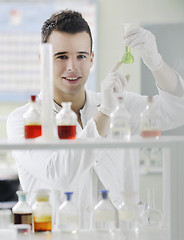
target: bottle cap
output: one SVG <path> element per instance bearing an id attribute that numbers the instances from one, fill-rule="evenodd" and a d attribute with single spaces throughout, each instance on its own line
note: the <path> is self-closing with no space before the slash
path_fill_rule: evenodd
<path id="1" fill-rule="evenodd" d="M 73 192 L 65 192 L 64 194 L 66 195 L 67 201 L 70 201 L 71 199 L 71 195 L 72 197 Z"/>
<path id="2" fill-rule="evenodd" d="M 105 199 L 107 199 L 109 190 L 100 190 L 101 194 L 102 194 L 102 198 Z"/>
<path id="3" fill-rule="evenodd" d="M 36 98 L 36 95 L 31 95 L 31 101 L 34 102 L 35 102 Z"/>
<path id="4" fill-rule="evenodd" d="M 36 192 L 36 200 L 39 201 L 48 201 L 49 199 L 49 192 L 51 192 L 47 189 L 38 189 Z"/>
<path id="5" fill-rule="evenodd" d="M 26 201 L 26 198 L 27 192 L 21 191 L 17 191 L 16 193 L 18 196 L 19 201 Z"/>

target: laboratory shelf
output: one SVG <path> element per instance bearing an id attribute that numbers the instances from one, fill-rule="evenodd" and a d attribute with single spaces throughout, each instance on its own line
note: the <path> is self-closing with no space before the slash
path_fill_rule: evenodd
<path id="1" fill-rule="evenodd" d="M 76 149 L 107 148 L 128 148 L 151 147 L 162 147 L 160 148 L 167 147 L 171 148 L 174 144 L 183 143 L 184 145 L 184 137 L 179 137 L 175 136 L 169 137 L 164 136 L 159 139 L 153 139 L 155 138 L 146 139 L 139 137 L 132 137 L 131 139 L 127 140 L 117 140 L 105 138 L 94 139 L 90 138 L 86 139 L 64 140 L 46 140 L 42 139 L 26 140 L 15 140 L 15 141 L 4 139 L 0 139 L 0 149 L 6 150 L 10 149 Z"/>
<path id="2" fill-rule="evenodd" d="M 184 189 L 183 185 L 184 181 L 184 136 L 163 136 L 159 139 L 147 139 L 139 137 L 133 137 L 128 140 L 114 140 L 106 138 L 93 139 L 91 138 L 86 139 L 66 140 L 60 140 L 56 139 L 47 141 L 42 138 L 38 138 L 33 140 L 14 140 L 0 139 L 0 150 L 9 150 L 44 149 L 62 149 L 80 149 L 86 151 L 94 149 L 130 149 L 135 150 L 137 155 L 137 149 L 145 147 L 156 148 L 162 148 L 163 152 L 163 156 L 162 160 L 163 164 L 163 209 L 164 227 L 164 231 L 166 231 L 168 238 L 174 240 L 179 240 L 184 239 L 184 230 L 183 226 L 184 218 Z"/>

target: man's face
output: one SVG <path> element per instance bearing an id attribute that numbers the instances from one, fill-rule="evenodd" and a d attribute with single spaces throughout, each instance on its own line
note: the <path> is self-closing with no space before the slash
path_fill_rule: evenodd
<path id="1" fill-rule="evenodd" d="M 79 94 L 84 91 L 84 86 L 88 78 L 89 72 L 92 66 L 93 62 L 93 56 L 94 54 L 90 52 L 90 48 L 91 44 L 89 34 L 85 32 L 75 33 L 77 34 L 71 34 L 63 32 L 53 31 L 48 39 L 48 43 L 51 43 L 53 46 L 53 66 L 54 88 L 54 96 L 57 97 L 61 96 L 62 94 L 67 95 L 75 95 Z"/>

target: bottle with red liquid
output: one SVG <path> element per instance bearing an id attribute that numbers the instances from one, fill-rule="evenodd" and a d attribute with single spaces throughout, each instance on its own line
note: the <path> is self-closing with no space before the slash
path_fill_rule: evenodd
<path id="1" fill-rule="evenodd" d="M 160 125 L 160 119 L 158 114 L 154 105 L 153 98 L 152 96 L 148 96 L 147 100 L 147 104 L 146 108 L 140 115 L 140 126 L 141 136 L 147 138 L 151 137 L 154 138 L 160 138 L 161 134 Z"/>
<path id="2" fill-rule="evenodd" d="M 17 191 L 18 198 L 18 202 L 16 204 L 12 209 L 13 215 L 13 223 L 16 224 L 30 224 L 31 228 L 32 226 L 32 208 L 28 205 L 26 201 L 26 197 L 27 193 L 23 191 Z"/>
<path id="3" fill-rule="evenodd" d="M 75 112 L 71 109 L 71 102 L 62 102 L 62 108 L 58 114 L 56 116 L 56 121 L 58 129 L 58 135 L 60 139 L 75 139 L 76 137 L 76 132 L 77 116 Z"/>
<path id="4" fill-rule="evenodd" d="M 41 115 L 38 109 L 38 106 L 36 101 L 36 97 L 35 95 L 31 95 L 30 107 L 29 108 L 27 112 L 23 115 L 24 123 L 24 135 L 26 139 L 30 139 L 35 138 L 41 136 L 42 132 L 41 125 Z"/>

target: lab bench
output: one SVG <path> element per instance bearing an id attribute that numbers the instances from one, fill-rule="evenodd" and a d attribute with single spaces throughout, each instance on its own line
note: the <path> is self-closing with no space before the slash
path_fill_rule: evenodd
<path id="1" fill-rule="evenodd" d="M 85 150 L 94 149 L 139 149 L 143 147 L 156 148 L 163 148 L 163 212 L 164 228 L 166 239 L 179 240 L 184 239 L 184 230 L 183 226 L 184 218 L 184 189 L 183 185 L 184 179 L 184 137 L 178 136 L 164 136 L 159 139 L 146 139 L 139 137 L 133 137 L 129 140 L 95 139 L 87 139 L 65 140 L 60 140 L 46 141 L 40 138 L 41 139 L 18 141 L 0 140 L 0 150 L 15 150 L 19 149 L 23 150 L 28 149 L 87 149 Z M 35 235 L 33 239 L 40 239 L 39 235 Z M 53 236 L 57 233 L 52 233 L 52 239 L 56 239 L 58 238 Z M 80 237 L 81 240 L 84 237 Z M 92 238 L 97 240 L 98 238 Z"/>

